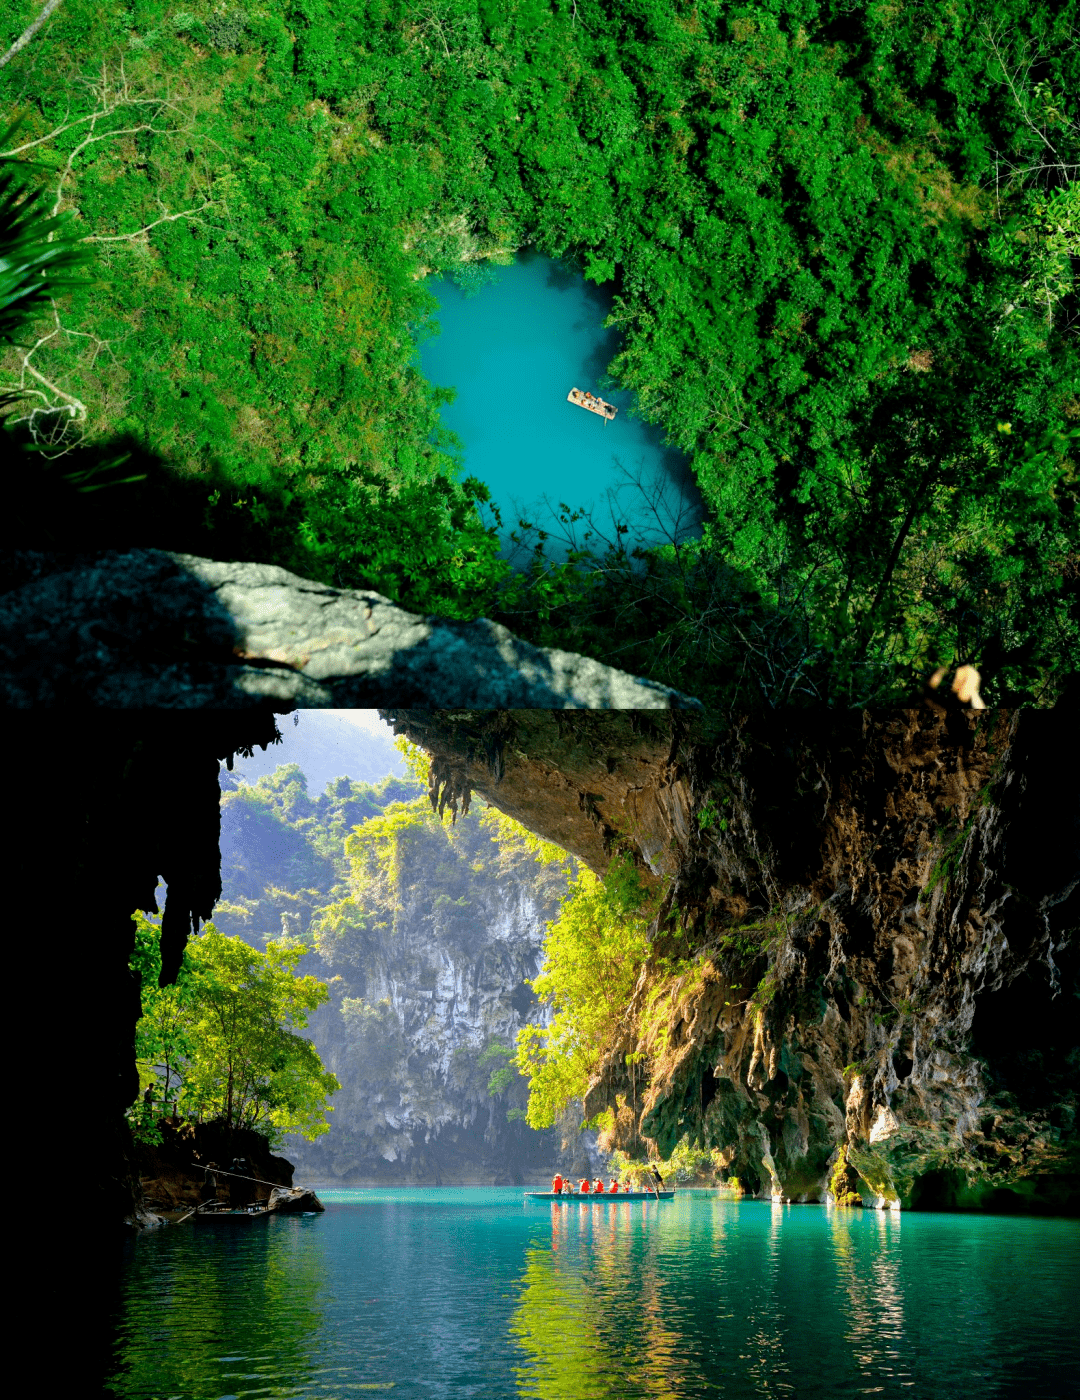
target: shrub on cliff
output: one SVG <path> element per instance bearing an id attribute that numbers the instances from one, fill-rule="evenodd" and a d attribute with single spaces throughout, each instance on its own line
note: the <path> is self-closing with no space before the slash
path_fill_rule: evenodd
<path id="1" fill-rule="evenodd" d="M 603 881 L 585 868 L 572 884 L 558 919 L 548 924 L 544 968 L 531 985 L 536 995 L 553 1009 L 548 1025 L 528 1025 L 518 1033 L 516 1066 L 529 1082 L 528 1123 L 535 1128 L 551 1127 L 570 1102 L 584 1097 L 588 1082 L 615 1025 L 624 1012 L 649 947 L 647 930 L 650 901 L 629 856 L 614 859 Z"/>

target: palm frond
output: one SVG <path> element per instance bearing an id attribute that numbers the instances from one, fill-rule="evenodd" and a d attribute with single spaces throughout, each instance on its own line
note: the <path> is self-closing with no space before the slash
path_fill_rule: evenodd
<path id="1" fill-rule="evenodd" d="M 65 289 L 90 285 L 90 281 L 70 275 L 93 260 L 93 250 L 81 243 L 70 216 L 51 216 L 43 207 L 44 191 L 31 188 L 26 178 L 28 163 L 0 158 L 0 343 L 13 341 L 19 327 L 44 303 Z M 16 119 L 0 139 L 5 147 L 21 123 Z"/>

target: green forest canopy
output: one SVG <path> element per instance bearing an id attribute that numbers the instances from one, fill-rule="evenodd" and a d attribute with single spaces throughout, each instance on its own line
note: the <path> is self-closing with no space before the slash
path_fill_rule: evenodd
<path id="1" fill-rule="evenodd" d="M 1080 57 L 1075 3 L 783 0 L 753 5 L 626 0 L 317 0 L 223 9 L 201 0 L 180 11 L 160 0 L 68 0 L 0 74 L 0 101 L 25 121 L 7 149 L 74 219 L 97 254 L 96 283 L 61 296 L 1 359 L 0 388 L 28 392 L 11 428 L 29 449 L 8 530 L 61 544 L 77 527 L 115 543 L 120 490 L 139 541 L 276 561 L 344 586 L 373 586 L 407 607 L 461 617 L 493 615 L 535 641 L 575 648 L 711 699 L 861 703 L 904 695 L 918 675 L 953 658 L 982 666 L 989 698 L 1046 697 L 1077 662 L 1078 200 Z M 508 257 L 530 245 L 614 286 L 613 322 L 624 339 L 610 371 L 691 460 L 709 512 L 704 539 L 630 559 L 618 541 L 568 565 L 510 573 L 475 510 L 485 488 L 460 478 L 460 453 L 437 425 L 441 394 L 414 368 L 414 346 L 435 304 L 420 275 Z M 144 477 L 67 507 L 48 482 L 120 443 Z M 22 0 L 7 22 L 11 40 L 33 19 L 37 0 Z"/>

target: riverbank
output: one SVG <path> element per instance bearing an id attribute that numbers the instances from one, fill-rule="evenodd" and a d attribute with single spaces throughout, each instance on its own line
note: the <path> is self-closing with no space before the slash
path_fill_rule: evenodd
<path id="1" fill-rule="evenodd" d="M 267 1137 L 253 1130 L 228 1127 L 218 1122 L 200 1123 L 159 1119 L 156 1126 L 161 1139 L 158 1143 L 136 1142 L 135 1159 L 141 1189 L 140 1212 L 129 1222 L 139 1229 L 155 1222 L 139 1219 L 140 1213 L 152 1215 L 161 1221 L 177 1220 L 202 1202 L 206 1166 L 212 1163 L 222 1170 L 216 1194 L 219 1200 L 231 1201 L 233 1189 L 227 1174 L 234 1158 L 245 1159 L 251 1169 L 242 1175 L 251 1177 L 236 1188 L 236 1199 L 267 1202 L 274 1187 L 293 1187 L 294 1164 L 272 1153 Z"/>

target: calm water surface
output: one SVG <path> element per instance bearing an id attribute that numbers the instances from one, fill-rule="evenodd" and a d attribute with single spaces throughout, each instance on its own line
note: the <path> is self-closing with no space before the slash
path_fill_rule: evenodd
<path id="1" fill-rule="evenodd" d="M 633 543 L 662 543 L 667 529 L 682 538 L 700 533 L 700 496 L 682 454 L 663 445 L 662 431 L 629 417 L 633 394 L 603 388 L 604 372 L 620 345 L 617 332 L 603 330 L 611 295 L 545 257 L 525 251 L 511 267 L 492 269 L 497 280 L 469 296 L 449 278 L 428 280 L 440 308 L 424 335 L 438 326 L 439 333 L 421 342 L 420 366 L 431 383 L 457 390 L 456 401 L 442 410 L 442 423 L 459 437 L 464 450 L 464 473 L 485 481 L 502 513 L 506 537 L 524 511 L 527 518 L 545 529 L 558 531 L 556 519 L 542 502 L 590 508 L 612 538 L 610 492 L 616 492 L 615 513 L 630 520 Z M 611 423 L 565 401 L 571 387 L 596 392 L 620 409 Z M 625 484 L 628 477 L 641 478 L 649 496 Z M 663 528 L 646 502 L 656 500 Z M 558 555 L 553 536 L 547 554 Z"/>
<path id="2" fill-rule="evenodd" d="M 329 1191 L 325 1215 L 273 1219 L 237 1231 L 185 1225 L 149 1234 L 130 1246 L 111 1394 L 122 1397 L 349 1397 L 380 1390 L 405 1396 L 616 1400 L 620 1397 L 902 1396 L 977 1400 L 1076 1396 L 1079 1373 L 1080 1223 L 1068 1220 L 837 1211 L 688 1194 L 672 1203 L 523 1205 L 521 1188 Z"/>

